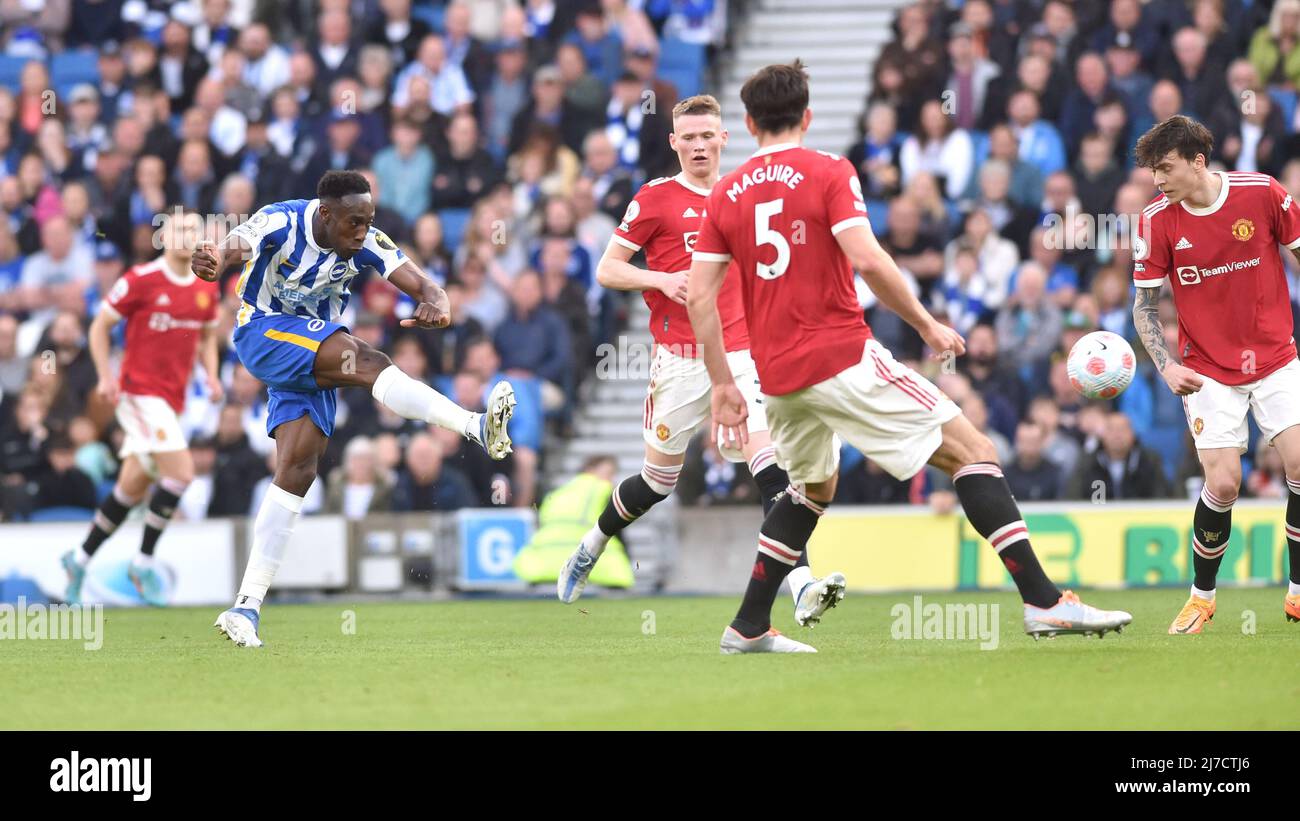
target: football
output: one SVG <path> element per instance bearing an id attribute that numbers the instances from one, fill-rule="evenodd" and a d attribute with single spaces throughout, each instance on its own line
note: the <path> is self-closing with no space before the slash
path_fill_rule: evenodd
<path id="1" fill-rule="evenodd" d="M 1095 331 L 1084 336 L 1073 346 L 1067 361 L 1067 372 L 1071 385 L 1084 396 L 1093 399 L 1113 399 L 1125 390 L 1135 375 L 1136 360 L 1132 347 L 1123 337 L 1108 331 Z"/>

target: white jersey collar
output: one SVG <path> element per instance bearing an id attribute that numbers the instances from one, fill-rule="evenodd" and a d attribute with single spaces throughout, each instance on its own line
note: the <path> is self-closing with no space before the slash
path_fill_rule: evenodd
<path id="1" fill-rule="evenodd" d="M 196 279 L 196 275 L 191 270 L 182 275 L 174 271 L 168 264 L 165 256 L 160 256 L 157 260 L 157 264 L 160 270 L 170 281 L 179 286 L 186 286 L 192 283 Z"/>
<path id="2" fill-rule="evenodd" d="M 701 187 L 689 182 L 684 172 L 680 172 L 672 178 L 680 185 L 688 190 L 706 197 L 711 193 L 711 189 Z"/>

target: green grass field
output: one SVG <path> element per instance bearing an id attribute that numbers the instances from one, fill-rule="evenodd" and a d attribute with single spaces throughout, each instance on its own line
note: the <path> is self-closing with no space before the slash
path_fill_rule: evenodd
<path id="1" fill-rule="evenodd" d="M 1136 622 L 1120 636 L 1033 641 L 1021 632 L 1019 600 L 1012 594 L 925 597 L 926 602 L 983 601 L 1001 604 L 1000 646 L 981 652 L 978 641 L 892 640 L 890 607 L 912 601 L 911 595 L 851 596 L 813 632 L 793 627 L 788 598 L 778 599 L 778 628 L 818 646 L 818 655 L 720 657 L 716 648 L 720 632 L 735 610 L 735 600 L 719 598 L 587 599 L 567 607 L 552 601 L 464 601 L 431 603 L 270 606 L 265 612 L 262 650 L 237 649 L 209 627 L 218 609 L 108 610 L 103 648 L 89 653 L 74 641 L 5 641 L 0 644 L 0 728 L 814 728 L 953 729 L 980 728 L 1214 728 L 1233 729 L 1300 728 L 1299 627 L 1283 620 L 1280 590 L 1224 590 L 1210 631 L 1198 637 L 1169 637 L 1164 630 L 1185 595 L 1184 591 L 1092 592 L 1085 600 L 1134 612 Z M 1257 613 L 1256 634 L 1243 635 L 1243 609 Z M 344 633 L 348 610 L 355 612 L 355 634 Z M 653 634 L 644 630 L 646 610 L 653 611 Z"/>

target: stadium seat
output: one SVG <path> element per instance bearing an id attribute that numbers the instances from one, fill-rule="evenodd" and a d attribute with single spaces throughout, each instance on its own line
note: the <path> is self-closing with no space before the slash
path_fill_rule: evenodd
<path id="1" fill-rule="evenodd" d="M 662 41 L 657 74 L 661 79 L 674 83 L 681 99 L 699 93 L 705 61 L 705 46 L 683 42 L 674 38 L 667 38 Z"/>
<path id="2" fill-rule="evenodd" d="M 19 89 L 20 76 L 23 68 L 30 58 L 0 55 L 0 83 L 16 93 Z"/>
<path id="3" fill-rule="evenodd" d="M 1276 87 L 1270 87 L 1269 95 L 1274 103 L 1279 109 L 1282 116 L 1282 121 L 1287 127 L 1288 132 L 1295 131 L 1292 127 L 1297 106 L 1297 91 Z"/>
<path id="4" fill-rule="evenodd" d="M 28 516 L 28 521 L 33 523 L 44 522 L 66 522 L 89 521 L 93 518 L 94 510 L 87 508 L 64 506 L 41 509 L 33 512 Z"/>
<path id="5" fill-rule="evenodd" d="M 427 2 L 420 2 L 413 4 L 411 11 L 411 16 L 426 23 L 435 31 L 440 33 L 444 31 L 445 6 L 439 3 Z"/>
<path id="6" fill-rule="evenodd" d="M 454 254 L 459 247 L 461 243 L 470 218 L 470 209 L 456 208 L 446 208 L 437 212 L 443 223 L 444 242 L 449 252 Z"/>
<path id="7" fill-rule="evenodd" d="M 88 83 L 99 85 L 98 56 L 94 51 L 73 51 L 56 54 L 52 57 L 50 65 L 51 81 L 54 87 L 65 92 L 78 83 Z"/>
<path id="8" fill-rule="evenodd" d="M 884 235 L 887 231 L 887 222 L 889 207 L 888 201 L 880 199 L 869 199 L 866 201 L 867 211 L 867 215 L 873 232 L 877 235 Z"/>

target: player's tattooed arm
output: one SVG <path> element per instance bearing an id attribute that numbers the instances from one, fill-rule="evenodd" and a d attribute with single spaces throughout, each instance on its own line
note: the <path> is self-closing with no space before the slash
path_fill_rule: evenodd
<path id="1" fill-rule="evenodd" d="M 647 291 L 658 290 L 679 304 L 685 304 L 689 271 L 663 272 L 642 269 L 629 262 L 637 252 L 611 238 L 597 266 L 596 273 L 598 282 L 605 288 L 624 291 Z"/>
<path id="2" fill-rule="evenodd" d="M 437 328 L 446 328 L 451 321 L 449 300 L 445 291 L 412 262 L 407 260 L 389 275 L 389 281 L 416 302 L 416 307 L 411 317 L 400 321 L 402 327 Z"/>
<path id="3" fill-rule="evenodd" d="M 1163 373 L 1171 358 L 1165 338 L 1165 330 L 1159 318 L 1159 300 L 1161 288 L 1145 287 L 1138 287 L 1133 310 L 1133 320 L 1139 336 L 1159 371 Z"/>
<path id="4" fill-rule="evenodd" d="M 1174 361 L 1165 338 L 1165 329 L 1159 318 L 1160 287 L 1138 287 L 1133 312 L 1134 324 L 1143 343 L 1160 373 L 1172 391 L 1177 395 L 1184 396 L 1198 391 L 1203 386 L 1203 379 L 1192 369 Z"/>

